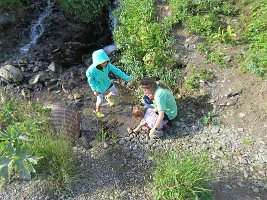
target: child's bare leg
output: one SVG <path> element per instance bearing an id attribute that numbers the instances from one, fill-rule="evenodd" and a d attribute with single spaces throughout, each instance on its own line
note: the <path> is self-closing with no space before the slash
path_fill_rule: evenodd
<path id="1" fill-rule="evenodd" d="M 101 106 L 96 104 L 96 113 L 99 112 L 100 112 L 100 108 Z"/>
<path id="2" fill-rule="evenodd" d="M 97 98 L 96 107 L 96 113 L 101 111 L 100 110 L 100 109 L 103 102 L 103 94 L 98 94 Z"/>
<path id="3" fill-rule="evenodd" d="M 111 92 L 110 91 L 108 95 L 106 95 L 107 99 L 110 99 L 112 97 L 113 93 Z"/>

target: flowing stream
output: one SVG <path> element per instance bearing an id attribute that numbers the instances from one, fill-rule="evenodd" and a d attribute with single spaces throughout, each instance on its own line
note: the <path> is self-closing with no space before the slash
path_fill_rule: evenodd
<path id="1" fill-rule="evenodd" d="M 35 44 L 40 36 L 44 33 L 45 29 L 43 22 L 44 22 L 45 18 L 51 14 L 52 13 L 52 9 L 50 0 L 47 0 L 47 6 L 36 21 L 31 27 L 30 38 L 30 42 L 27 44 L 21 47 L 20 50 L 21 53 L 27 53 L 31 47 Z"/>
<path id="2" fill-rule="evenodd" d="M 115 0 L 112 5 L 109 11 L 110 27 L 111 31 L 114 31 L 115 30 L 117 26 L 118 18 L 114 16 L 113 17 L 113 12 L 117 9 L 119 4 L 119 0 Z M 117 48 L 115 44 L 114 45 L 114 41 L 113 44 L 108 45 L 103 48 L 107 54 L 108 54 L 116 50 Z"/>

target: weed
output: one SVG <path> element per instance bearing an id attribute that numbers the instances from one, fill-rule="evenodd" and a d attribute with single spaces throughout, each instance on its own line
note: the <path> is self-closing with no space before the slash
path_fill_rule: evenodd
<path id="1" fill-rule="evenodd" d="M 46 180 L 47 186 L 53 190 L 58 191 L 63 189 L 67 189 L 67 186 L 71 183 L 75 181 L 76 177 L 75 170 L 76 172 L 76 163 L 77 161 L 74 153 L 72 150 L 72 146 L 73 146 L 72 142 L 63 136 L 58 134 L 57 135 L 49 133 L 44 133 L 46 134 L 42 135 L 35 136 L 35 140 L 33 148 L 37 155 L 44 156 L 40 160 L 36 168 L 37 173 L 38 171 L 37 177 Z"/>
<path id="2" fill-rule="evenodd" d="M 236 36 L 235 32 L 234 34 L 230 25 L 228 25 L 226 31 L 220 27 L 218 27 L 218 32 L 213 34 L 212 38 L 215 39 L 220 39 L 218 40 L 222 43 L 232 44 L 235 44 Z"/>
<path id="3" fill-rule="evenodd" d="M 193 90 L 196 89 L 198 89 L 200 85 L 199 80 L 198 82 L 198 77 L 195 75 L 190 76 L 187 80 L 186 78 L 185 85 L 186 87 Z"/>
<path id="4" fill-rule="evenodd" d="M 208 158 L 207 154 L 201 152 L 199 155 L 195 155 L 187 150 L 185 149 L 180 149 L 176 151 L 167 150 L 167 152 L 163 152 L 153 153 L 156 161 L 156 167 L 153 174 L 153 184 L 155 191 L 156 199 L 180 199 L 178 200 L 187 199 L 212 199 L 212 195 L 211 190 L 207 189 L 208 182 L 211 178 L 212 173 L 213 169 L 213 165 Z"/>
<path id="5" fill-rule="evenodd" d="M 226 64 L 222 56 L 220 55 L 216 52 L 211 52 L 205 59 L 208 63 L 210 62 L 214 62 L 218 64 L 218 65 L 222 67 L 226 67 Z"/>
<path id="6" fill-rule="evenodd" d="M 242 144 L 246 145 L 250 145 L 251 144 L 251 140 L 248 138 L 243 138 L 242 140 Z"/>
<path id="7" fill-rule="evenodd" d="M 211 78 L 211 73 L 206 70 L 202 68 L 198 68 L 194 67 L 191 68 L 190 69 L 191 73 L 193 73 L 194 74 L 190 76 L 190 77 L 186 79 L 185 84 L 186 88 L 193 90 L 199 89 L 200 85 L 200 82 L 203 81 L 207 80 Z"/>
<path id="8" fill-rule="evenodd" d="M 204 53 L 208 53 L 212 50 L 211 49 L 208 45 L 209 44 L 201 44 L 197 45 L 197 48 L 198 52 Z"/>
<path id="9" fill-rule="evenodd" d="M 106 140 L 110 140 L 114 141 L 116 138 L 116 134 L 114 133 L 108 133 L 110 132 L 103 130 L 105 129 L 100 129 L 100 132 L 99 130 L 98 134 L 95 135 L 95 140 L 100 141 L 98 142 L 102 142 Z"/>
<path id="10" fill-rule="evenodd" d="M 264 78 L 267 78 L 267 31 L 266 27 L 267 21 L 267 2 L 263 0 L 258 0 L 254 1 L 250 1 L 246 2 L 247 6 L 251 8 L 250 14 L 245 13 L 245 18 L 243 19 L 244 25 L 243 30 L 241 37 L 245 44 L 248 44 L 248 54 L 245 59 L 244 63 L 244 67 L 253 73 Z"/>
<path id="11" fill-rule="evenodd" d="M 212 125 L 219 125 L 220 123 L 220 119 L 216 117 L 216 115 L 214 113 L 210 112 L 208 112 L 206 116 L 202 117 L 201 121 L 203 125 L 207 126 Z"/>

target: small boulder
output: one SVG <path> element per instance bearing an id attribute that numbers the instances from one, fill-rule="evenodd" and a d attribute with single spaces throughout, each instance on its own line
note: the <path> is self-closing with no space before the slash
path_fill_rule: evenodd
<path id="1" fill-rule="evenodd" d="M 10 83 L 16 83 L 21 82 L 24 78 L 24 77 L 20 69 L 13 67 L 15 66 L 10 65 L 6 65 L 1 67 L 0 68 L 0 77 L 1 77 Z"/>

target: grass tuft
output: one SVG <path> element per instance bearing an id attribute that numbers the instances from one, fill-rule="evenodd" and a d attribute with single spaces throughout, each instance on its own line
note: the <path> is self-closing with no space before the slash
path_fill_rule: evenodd
<path id="1" fill-rule="evenodd" d="M 180 148 L 179 153 L 175 151 L 171 151 L 155 153 L 156 167 L 153 174 L 153 183 L 155 191 L 156 199 L 175 199 L 179 200 L 190 199 L 212 199 L 212 192 L 207 186 L 212 177 L 213 166 L 208 158 L 207 154 L 203 153 L 196 155 L 192 153 L 187 150 L 181 150 Z"/>

